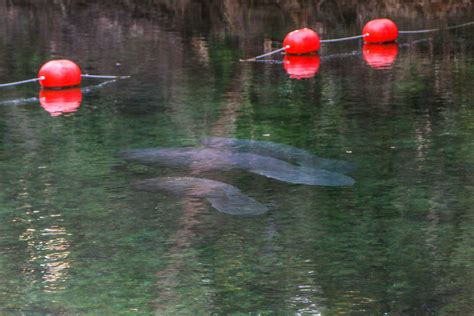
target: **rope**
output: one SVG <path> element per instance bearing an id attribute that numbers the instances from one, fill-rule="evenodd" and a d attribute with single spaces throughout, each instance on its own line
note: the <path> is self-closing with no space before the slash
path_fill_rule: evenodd
<path id="1" fill-rule="evenodd" d="M 324 43 L 328 43 L 344 41 L 356 39 L 359 39 L 365 37 L 369 35 L 368 33 L 365 34 L 341 38 L 333 39 L 322 40 L 319 42 Z"/>
<path id="2" fill-rule="evenodd" d="M 281 64 L 285 63 L 281 60 L 267 59 L 263 59 L 265 60 L 255 60 L 255 62 L 263 63 L 266 64 Z"/>
<path id="3" fill-rule="evenodd" d="M 446 29 L 452 29 L 466 26 L 471 25 L 473 25 L 474 23 L 474 21 L 470 21 L 472 22 L 468 22 L 463 24 L 452 26 L 445 28 Z"/>
<path id="4" fill-rule="evenodd" d="M 10 100 L 0 101 L 0 105 L 13 106 L 30 103 L 35 102 L 37 102 L 39 99 L 36 97 L 32 97 L 30 98 L 18 99 Z"/>
<path id="5" fill-rule="evenodd" d="M 285 49 L 289 48 L 289 45 L 285 46 L 287 47 L 283 47 L 279 49 L 263 54 L 252 58 L 244 59 L 240 59 L 241 63 L 242 62 L 256 61 L 258 59 L 265 57 L 270 56 L 285 50 Z"/>
<path id="6" fill-rule="evenodd" d="M 411 46 L 430 41 L 434 38 L 430 37 L 429 38 L 425 38 L 417 40 L 407 42 L 403 43 L 398 43 L 398 47 L 401 48 L 407 47 L 411 47 Z"/>
<path id="7" fill-rule="evenodd" d="M 423 30 L 418 30 L 402 31 L 397 32 L 400 34 L 414 34 L 425 33 L 438 31 L 441 29 L 427 29 Z"/>
<path id="8" fill-rule="evenodd" d="M 0 88 L 12 86 L 14 86 L 26 83 L 34 82 L 42 80 L 44 80 L 44 77 L 39 77 L 41 78 L 36 78 L 30 79 L 14 82 L 2 84 L 0 84 Z"/>
<path id="9" fill-rule="evenodd" d="M 321 56 L 321 62 L 326 61 L 328 61 L 336 59 L 350 57 L 357 56 L 361 54 L 363 54 L 359 51 L 354 51 L 347 53 L 343 53 L 333 54 Z"/>
<path id="10" fill-rule="evenodd" d="M 117 80 L 113 79 L 115 80 L 109 80 L 101 83 L 97 85 L 85 87 L 80 90 L 84 93 L 89 93 L 95 90 L 100 88 L 117 81 Z"/>
<path id="11" fill-rule="evenodd" d="M 240 59 L 240 62 L 244 62 L 257 61 L 258 59 L 273 55 L 280 52 L 285 50 L 285 49 L 289 48 L 289 44 L 288 46 L 257 56 L 252 58 L 244 59 Z M 321 40 L 320 43 L 328 43 L 344 41 L 356 39 L 359 39 L 367 36 L 370 34 L 366 34 L 360 35 L 347 37 L 334 39 Z"/>
<path id="12" fill-rule="evenodd" d="M 123 79 L 130 78 L 130 76 L 114 76 L 102 75 L 98 75 L 82 74 L 81 77 L 86 78 L 104 79 Z"/>
<path id="13" fill-rule="evenodd" d="M 29 79 L 20 81 L 2 84 L 0 84 L 0 88 L 14 86 L 32 82 L 40 81 L 45 79 L 43 76 L 39 78 L 37 78 Z M 96 75 L 82 74 L 81 77 L 86 78 L 106 79 L 126 79 L 131 77 L 129 76 L 116 76 Z"/>
<path id="14" fill-rule="evenodd" d="M 425 33 L 438 31 L 445 30 L 453 29 L 470 25 L 474 25 L 474 21 L 470 21 L 472 22 L 463 23 L 465 24 L 456 25 L 444 28 L 427 29 L 421 30 L 415 30 L 403 31 L 399 31 L 399 34 L 412 34 Z"/>

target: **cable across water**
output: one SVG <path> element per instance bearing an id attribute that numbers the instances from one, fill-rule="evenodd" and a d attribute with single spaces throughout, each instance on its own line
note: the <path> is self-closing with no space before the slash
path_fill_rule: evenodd
<path id="1" fill-rule="evenodd" d="M 256 61 L 259 59 L 273 55 L 283 51 L 291 47 L 289 46 L 291 45 L 286 45 L 286 46 L 270 52 L 254 57 L 246 59 L 240 59 L 241 62 L 245 62 Z M 359 39 L 368 36 L 368 34 L 363 34 L 361 35 L 353 36 L 340 38 L 323 40 L 320 40 L 320 43 L 329 43 L 345 41 Z"/>
<path id="2" fill-rule="evenodd" d="M 32 82 L 36 82 L 42 80 L 44 80 L 44 77 L 39 77 L 41 78 L 36 78 L 30 79 L 14 82 L 2 84 L 0 84 L 0 88 L 5 87 L 14 86 L 23 84 Z"/>
<path id="3" fill-rule="evenodd" d="M 282 48 L 266 53 L 258 56 L 246 59 L 240 59 L 241 62 L 245 62 L 254 61 L 258 60 L 258 59 L 273 55 L 280 52 L 284 51 L 287 47 L 282 47 Z"/>
<path id="4" fill-rule="evenodd" d="M 470 21 L 472 22 L 463 23 L 465 24 L 456 25 L 444 28 L 437 28 L 431 29 L 417 30 L 399 31 L 399 34 L 413 34 L 426 33 L 439 31 L 444 30 L 448 30 L 466 26 L 474 24 L 474 21 Z"/>
<path id="5" fill-rule="evenodd" d="M 82 74 L 81 77 L 84 78 L 102 79 L 126 79 L 131 77 L 129 76 L 121 76 L 103 75 L 98 75 Z"/>
<path id="6" fill-rule="evenodd" d="M 43 77 L 29 79 L 15 82 L 0 84 L 0 88 L 13 86 L 34 82 L 45 80 L 45 76 L 41 76 Z M 82 74 L 81 76 L 82 78 L 101 79 L 127 79 L 131 77 L 129 76 L 116 76 L 102 75 L 98 75 Z"/>
<path id="7" fill-rule="evenodd" d="M 361 35 L 352 36 L 348 37 L 332 39 L 322 40 L 321 39 L 320 43 L 327 43 L 338 42 L 357 39 L 363 38 L 369 35 L 370 34 L 363 34 Z"/>

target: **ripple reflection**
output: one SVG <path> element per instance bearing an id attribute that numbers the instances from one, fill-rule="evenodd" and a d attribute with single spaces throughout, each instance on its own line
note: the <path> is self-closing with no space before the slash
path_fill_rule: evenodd
<path id="1" fill-rule="evenodd" d="M 70 243 L 67 237 L 69 235 L 64 227 L 56 225 L 52 225 L 42 229 L 28 227 L 19 237 L 19 241 L 25 241 L 27 245 L 26 249 L 29 255 L 23 271 L 25 278 L 30 280 L 31 284 L 41 281 L 44 292 L 56 292 L 64 290 L 64 282 L 68 279 L 70 264 Z M 48 217 L 57 219 L 60 215 L 54 214 Z M 34 225 L 37 221 L 32 220 L 28 222 Z M 45 219 L 41 215 L 38 220 Z M 34 212 L 27 212 L 31 214 L 37 214 Z"/>

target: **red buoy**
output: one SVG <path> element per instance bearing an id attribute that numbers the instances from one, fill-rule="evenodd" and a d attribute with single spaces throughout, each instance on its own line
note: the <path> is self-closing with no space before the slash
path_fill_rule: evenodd
<path id="1" fill-rule="evenodd" d="M 384 69 L 391 68 L 396 59 L 398 52 L 398 45 L 395 43 L 391 43 L 387 44 L 364 44 L 362 52 L 364 60 L 373 68 L 380 69 Z"/>
<path id="2" fill-rule="evenodd" d="M 291 32 L 287 34 L 283 42 L 284 49 L 287 54 L 306 54 L 318 51 L 320 47 L 320 39 L 317 33 L 312 30 L 307 28 L 303 28 Z"/>
<path id="3" fill-rule="evenodd" d="M 398 36 L 398 29 L 396 25 L 392 20 L 385 18 L 378 19 L 372 20 L 365 24 L 364 29 L 363 27 L 362 34 L 366 36 L 364 36 L 364 43 L 387 43 L 392 42 L 396 40 Z"/>
<path id="4" fill-rule="evenodd" d="M 298 56 L 286 55 L 285 56 L 283 61 L 284 65 L 284 69 L 291 78 L 296 79 L 304 79 L 313 77 L 318 71 L 320 66 L 320 59 L 319 55 Z"/>
<path id="5" fill-rule="evenodd" d="M 69 89 L 57 90 L 45 89 L 41 89 L 39 96 L 40 105 L 53 116 L 58 116 L 64 113 L 75 112 L 80 107 L 82 100 L 82 92 L 80 88 L 73 88 Z"/>
<path id="6" fill-rule="evenodd" d="M 52 60 L 43 65 L 40 69 L 38 74 L 38 78 L 40 78 L 40 85 L 45 88 L 62 88 L 76 86 L 80 85 L 81 79 L 81 70 L 77 64 L 69 60 Z"/>

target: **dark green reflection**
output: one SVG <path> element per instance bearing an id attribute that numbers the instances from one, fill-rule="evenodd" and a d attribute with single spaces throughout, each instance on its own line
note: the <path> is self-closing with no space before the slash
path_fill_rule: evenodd
<path id="1" fill-rule="evenodd" d="M 258 1 L 247 4 L 222 1 L 150 1 L 143 5 L 127 1 L 112 2 L 70 1 L 38 2 L 0 0 L 0 82 L 33 78 L 44 61 L 53 58 L 73 58 L 87 73 L 132 74 L 132 79 L 119 81 L 83 95 L 81 106 L 74 112 L 52 117 L 33 101 L 0 106 L 0 314 L 206 315 L 248 314 L 397 315 L 470 315 L 474 309 L 473 180 L 473 28 L 445 31 L 428 38 L 409 36 L 399 39 L 397 57 L 389 69 L 374 69 L 362 59 L 360 42 L 323 46 L 319 73 L 307 80 L 291 80 L 280 64 L 238 63 L 239 58 L 256 55 L 273 40 L 275 46 L 289 30 L 305 26 L 315 27 L 327 39 L 359 33 L 364 21 L 377 16 L 392 16 L 402 29 L 441 27 L 472 20 L 472 4 L 450 2 L 434 5 L 395 1 L 356 3 L 352 1 L 326 2 L 318 6 L 308 2 L 289 1 L 277 7 Z M 126 164 L 115 156 L 119 151 L 134 148 L 172 148 L 198 146 L 202 138 L 209 136 L 277 143 L 301 149 L 313 156 L 358 164 L 349 174 L 357 183 L 343 187 L 308 186 L 273 180 L 237 169 L 227 170 L 208 168 L 197 175 L 182 169 Z M 143 192 L 132 189 L 131 182 L 157 177 L 186 177 L 204 177 L 236 187 L 270 209 L 264 215 L 240 217 L 221 214 L 197 197 L 172 198 L 165 192 Z M 38 98 L 39 86 L 31 85 L 1 90 L 1 100 Z"/>

